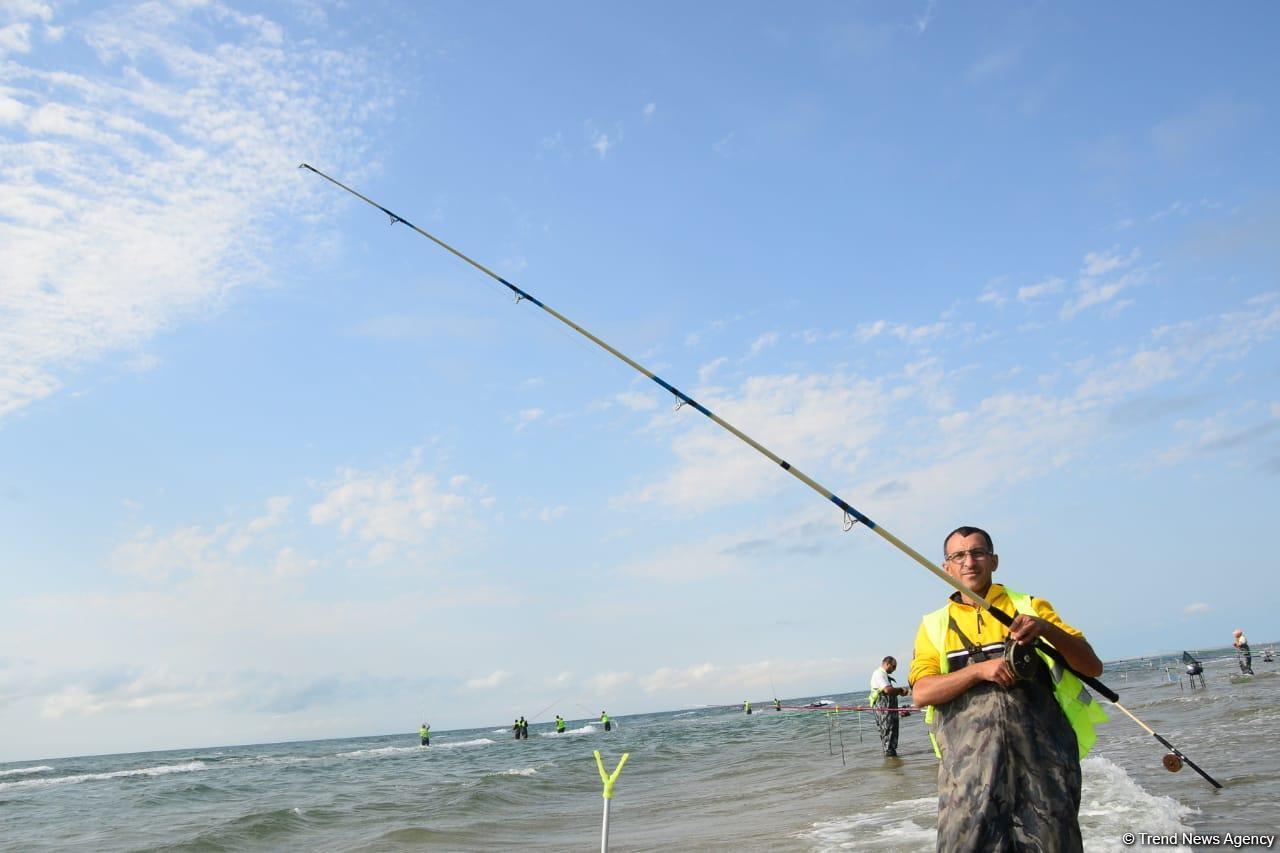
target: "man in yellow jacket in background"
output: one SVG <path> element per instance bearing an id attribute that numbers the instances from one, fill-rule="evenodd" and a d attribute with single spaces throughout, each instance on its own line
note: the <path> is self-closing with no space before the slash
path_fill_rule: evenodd
<path id="1" fill-rule="evenodd" d="M 909 677 L 917 706 L 932 706 L 926 716 L 939 758 L 938 851 L 1082 851 L 1078 818 L 1081 784 L 1080 759 L 1094 741 L 1093 727 L 1106 717 L 1073 675 L 1034 650 L 1035 640 L 1042 639 L 1058 650 L 1076 672 L 1096 678 L 1104 667 L 1081 632 L 1064 622 L 1047 601 L 1009 590 L 991 580 L 999 564 L 990 535 L 977 527 L 959 527 L 944 539 L 944 569 L 970 591 L 1013 618 L 1009 629 L 981 609 L 974 599 L 955 592 L 944 607 L 925 616 L 918 632 Z"/>

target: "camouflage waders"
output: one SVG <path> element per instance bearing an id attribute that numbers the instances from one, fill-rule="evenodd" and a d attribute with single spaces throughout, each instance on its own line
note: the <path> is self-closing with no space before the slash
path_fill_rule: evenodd
<path id="1" fill-rule="evenodd" d="M 935 731 L 942 753 L 939 775 L 938 851 L 980 851 L 1070 853 L 1083 850 L 1078 820 L 1081 791 L 1081 776 L 1076 735 L 1046 682 L 1048 677 L 1016 682 L 1010 689 L 985 681 L 948 703 L 936 706 Z"/>
<path id="2" fill-rule="evenodd" d="M 875 716 L 875 721 L 881 739 L 883 752 L 887 756 L 896 756 L 900 721 L 898 712 L 876 711 Z M 888 696 L 883 690 L 876 699 L 875 704 L 876 708 L 898 708 L 898 696 Z"/>

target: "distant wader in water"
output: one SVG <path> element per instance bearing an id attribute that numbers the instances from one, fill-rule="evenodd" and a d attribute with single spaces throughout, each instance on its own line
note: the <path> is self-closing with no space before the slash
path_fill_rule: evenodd
<path id="1" fill-rule="evenodd" d="M 612 726 L 611 725 L 610 719 L 606 713 L 602 710 L 600 720 L 603 724 L 604 728 L 604 731 L 608 732 L 611 731 Z"/>
<path id="2" fill-rule="evenodd" d="M 1242 674 L 1253 675 L 1251 650 L 1246 638 L 1243 634 L 1242 630 L 1238 629 L 1233 632 L 1235 638 L 1233 643 L 1237 651 L 1238 661 Z"/>
<path id="3" fill-rule="evenodd" d="M 895 658 L 889 656 L 882 659 L 882 666 L 873 672 L 870 683 L 871 691 L 868 697 L 868 704 L 878 709 L 875 713 L 875 720 L 882 744 L 882 749 L 885 757 L 897 757 L 897 750 L 900 723 L 898 711 L 890 709 L 898 709 L 898 695 L 906 689 L 897 687 L 891 672 L 896 670 L 897 663 Z"/>
<path id="4" fill-rule="evenodd" d="M 430 730 L 430 726 L 424 722 L 420 728 L 420 738 L 422 746 L 429 746 L 430 740 L 429 736 Z"/>

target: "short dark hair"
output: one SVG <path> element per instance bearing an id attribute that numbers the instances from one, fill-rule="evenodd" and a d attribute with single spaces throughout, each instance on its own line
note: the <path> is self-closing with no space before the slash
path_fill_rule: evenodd
<path id="1" fill-rule="evenodd" d="M 882 665 L 885 664 L 892 663 L 896 666 L 897 662 L 893 656 L 887 656 L 882 659 Z"/>
<path id="2" fill-rule="evenodd" d="M 993 542 L 990 534 L 981 528 L 970 526 L 960 526 L 949 533 L 944 539 L 944 555 L 945 557 L 946 544 L 953 536 L 958 535 L 965 537 L 980 533 L 986 541 L 987 549 L 993 553 L 995 553 Z"/>

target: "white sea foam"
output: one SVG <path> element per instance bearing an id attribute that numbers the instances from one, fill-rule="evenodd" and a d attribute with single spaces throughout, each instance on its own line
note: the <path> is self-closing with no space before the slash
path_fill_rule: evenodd
<path id="1" fill-rule="evenodd" d="M 443 749 L 465 747 L 472 747 L 490 745 L 496 742 L 487 738 L 479 738 L 471 740 L 456 742 L 448 742 L 439 744 L 437 748 Z"/>
<path id="2" fill-rule="evenodd" d="M 1123 834 L 1144 832 L 1153 835 L 1175 835 L 1192 830 L 1182 820 L 1194 810 L 1168 797 L 1153 795 L 1141 787 L 1120 767 L 1103 756 L 1091 756 L 1082 761 L 1083 783 L 1080 822 L 1086 848 L 1092 851 L 1122 851 L 1130 849 L 1122 843 Z M 1181 847 L 1171 849 L 1186 850 L 1190 848 Z"/>
<path id="3" fill-rule="evenodd" d="M 819 850 L 879 849 L 884 850 L 933 850 L 936 845 L 936 796 L 888 803 L 876 811 L 856 813 L 844 818 L 816 823 L 813 829 L 798 836 L 814 841 Z"/>
<path id="4" fill-rule="evenodd" d="M 518 776 L 523 776 L 525 777 L 534 775 L 538 772 L 535 769 L 530 767 L 531 768 L 517 769 L 509 769 L 497 775 Z"/>
<path id="5" fill-rule="evenodd" d="M 1080 822 L 1085 849 L 1091 851 L 1126 851 L 1122 838 L 1129 832 L 1144 832 L 1151 835 L 1177 835 L 1191 830 L 1182 820 L 1193 810 L 1168 797 L 1153 795 L 1141 787 L 1120 767 L 1104 757 L 1091 755 L 1082 762 L 1083 777 Z M 797 837 L 813 840 L 817 849 L 827 851 L 857 849 L 904 850 L 931 851 L 936 847 L 936 796 L 887 804 L 876 811 L 856 813 L 847 817 L 814 824 L 813 829 Z"/>
<path id="6" fill-rule="evenodd" d="M 98 781 L 137 776 L 148 776 L 152 777 L 179 773 L 196 772 L 208 769 L 206 764 L 200 761 L 191 761 L 186 763 L 100 773 L 82 774 L 54 777 L 46 777 L 10 782 L 0 783 L 0 790 L 19 788 L 43 787 L 92 781 Z"/>
<path id="7" fill-rule="evenodd" d="M 564 733 L 548 732 L 543 732 L 539 733 L 541 737 L 562 737 L 566 736 L 591 734 L 599 730 L 590 723 L 579 728 L 573 729 L 566 729 Z"/>
<path id="8" fill-rule="evenodd" d="M 424 748 L 420 746 L 412 746 L 410 747 L 387 747 L 372 749 L 357 750 L 349 752 L 340 753 L 335 757 L 344 758 L 358 758 L 393 755 L 419 752 Z"/>
<path id="9" fill-rule="evenodd" d="M 0 770 L 0 777 L 23 775 L 29 775 L 39 773 L 51 772 L 53 767 L 45 765 Z"/>

